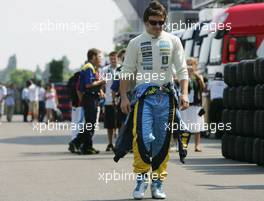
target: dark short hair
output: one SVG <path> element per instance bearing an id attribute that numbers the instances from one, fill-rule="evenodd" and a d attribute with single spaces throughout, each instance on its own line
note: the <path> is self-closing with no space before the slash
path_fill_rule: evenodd
<path id="1" fill-rule="evenodd" d="M 121 49 L 120 51 L 119 49 L 117 56 L 118 54 L 118 58 L 120 58 L 124 53 L 125 55 L 126 50 L 125 49 Z"/>
<path id="2" fill-rule="evenodd" d="M 101 51 L 99 49 L 93 48 L 91 49 L 89 49 L 87 53 L 87 57 L 88 61 L 92 60 L 93 57 L 98 55 Z"/>
<path id="3" fill-rule="evenodd" d="M 222 79 L 223 78 L 223 74 L 220 72 L 216 72 L 214 79 Z"/>
<path id="4" fill-rule="evenodd" d="M 165 18 L 166 19 L 167 14 L 166 9 L 163 4 L 162 4 L 156 0 L 149 2 L 149 5 L 144 12 L 143 19 L 144 22 L 147 22 L 149 18 L 149 16 L 160 16 Z"/>
<path id="5" fill-rule="evenodd" d="M 109 53 L 109 56 L 112 56 L 117 55 L 117 52 L 115 51 L 113 51 Z"/>

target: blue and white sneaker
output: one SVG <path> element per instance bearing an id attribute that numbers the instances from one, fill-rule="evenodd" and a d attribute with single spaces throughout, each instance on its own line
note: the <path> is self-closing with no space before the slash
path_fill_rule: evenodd
<path id="1" fill-rule="evenodd" d="M 152 198 L 155 199 L 164 199 L 166 198 L 166 194 L 165 194 L 163 189 L 163 185 L 162 181 L 158 179 L 159 180 L 154 180 L 151 185 L 151 190 Z"/>
<path id="2" fill-rule="evenodd" d="M 148 186 L 148 180 L 142 179 L 137 179 L 136 184 L 136 186 L 133 192 L 133 195 L 134 199 L 139 200 L 144 198 L 145 192 Z"/>

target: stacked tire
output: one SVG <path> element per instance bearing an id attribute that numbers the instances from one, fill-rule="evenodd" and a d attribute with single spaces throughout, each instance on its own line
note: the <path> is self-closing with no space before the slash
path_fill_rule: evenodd
<path id="1" fill-rule="evenodd" d="M 55 83 L 55 87 L 58 99 L 59 104 L 58 107 L 60 110 L 62 114 L 62 121 L 70 121 L 71 119 L 71 104 L 69 95 L 68 90 L 68 89 L 65 83 Z"/>
<path id="2" fill-rule="evenodd" d="M 227 123 L 231 124 L 231 130 L 226 130 L 222 138 L 222 154 L 225 158 L 251 163 L 255 163 L 259 165 L 264 165 L 264 58 L 259 58 L 255 60 L 244 60 L 237 63 L 230 63 L 225 66 L 224 73 L 224 80 L 228 87 L 224 89 L 223 99 L 225 108 L 222 114 L 222 120 L 226 125 Z"/>

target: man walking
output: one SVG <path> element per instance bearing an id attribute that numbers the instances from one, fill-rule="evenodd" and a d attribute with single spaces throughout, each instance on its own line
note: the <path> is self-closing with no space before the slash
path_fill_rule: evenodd
<path id="1" fill-rule="evenodd" d="M 165 22 L 166 18 L 166 11 L 163 5 L 156 1 L 152 1 L 144 13 L 144 20 L 146 32 L 131 40 L 128 45 L 121 73 L 120 91 L 121 95 L 121 108 L 124 113 L 133 112 L 133 137 L 134 171 L 137 175 L 137 180 L 136 187 L 133 193 L 134 199 L 142 199 L 147 188 L 148 184 L 147 174 L 152 168 L 151 181 L 152 179 L 151 189 L 152 197 L 156 199 L 165 199 L 166 195 L 163 190 L 163 182 L 167 175 L 167 163 L 169 159 L 169 150 L 171 134 L 171 130 L 165 129 L 168 123 L 173 124 L 176 112 L 174 96 L 171 96 L 170 87 L 172 85 L 174 71 L 180 82 L 181 89 L 180 106 L 182 110 L 188 108 L 188 73 L 182 45 L 179 38 L 162 30 L 162 26 Z M 128 82 L 131 75 L 136 73 L 137 77 L 133 101 L 130 102 L 126 94 Z"/>
<path id="2" fill-rule="evenodd" d="M 97 109 L 98 101 L 101 91 L 101 87 L 106 83 L 105 80 L 99 80 L 99 75 L 98 70 L 101 64 L 102 56 L 100 50 L 94 48 L 89 50 L 87 54 L 88 62 L 81 68 L 80 77 L 80 90 L 82 94 L 83 92 L 82 99 L 82 106 L 84 110 L 84 115 L 85 121 L 84 132 L 78 134 L 78 135 L 72 142 L 77 149 L 79 148 L 81 154 L 97 154 L 100 152 L 94 148 L 92 139 L 94 134 L 97 114 Z"/>
<path id="3" fill-rule="evenodd" d="M 114 107 L 115 107 L 113 99 L 111 87 L 115 78 L 116 70 L 121 65 L 119 64 L 118 63 L 117 52 L 114 51 L 109 54 L 110 61 L 110 65 L 104 67 L 101 73 L 103 77 L 107 79 L 105 87 L 105 104 L 104 108 L 105 108 L 104 122 L 104 126 L 107 130 L 108 140 L 108 144 L 106 148 L 106 151 L 112 151 L 114 150 L 113 141 L 113 137 L 116 131 L 117 124 L 116 120 L 117 120 L 116 112 Z"/>

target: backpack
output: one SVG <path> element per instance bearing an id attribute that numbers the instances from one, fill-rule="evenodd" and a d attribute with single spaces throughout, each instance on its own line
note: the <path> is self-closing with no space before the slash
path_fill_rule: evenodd
<path id="1" fill-rule="evenodd" d="M 72 106 L 77 107 L 79 104 L 79 100 L 76 89 L 77 87 L 78 82 L 79 84 L 80 78 L 80 72 L 76 72 L 73 76 L 69 78 L 67 85 L 68 90 L 70 97 L 70 98 L 72 102 Z"/>

